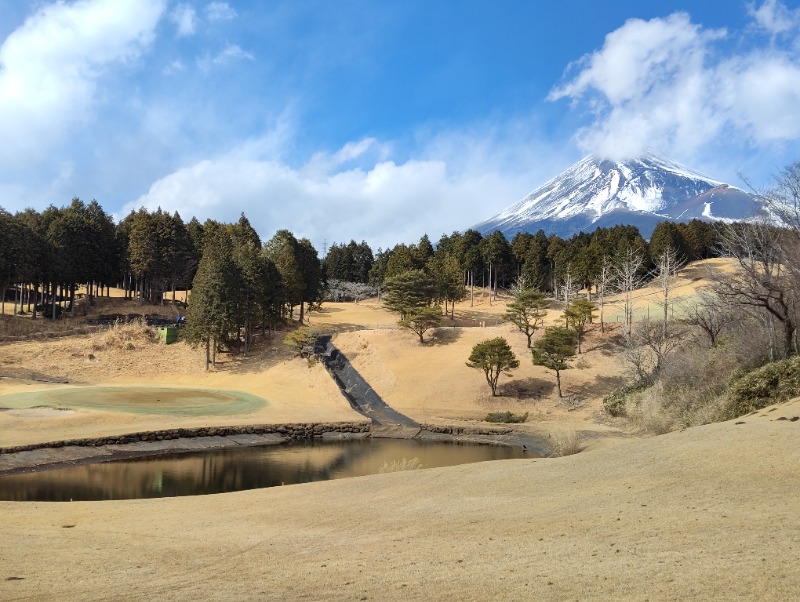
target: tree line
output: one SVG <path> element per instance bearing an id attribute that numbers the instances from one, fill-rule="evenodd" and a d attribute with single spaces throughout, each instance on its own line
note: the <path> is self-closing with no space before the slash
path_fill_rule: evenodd
<path id="1" fill-rule="evenodd" d="M 661 222 L 655 229 L 649 241 L 645 241 L 635 226 L 618 226 L 597 229 L 591 233 L 579 233 L 567 239 L 547 234 L 541 229 L 535 233 L 519 232 L 510 241 L 498 230 L 485 236 L 474 230 L 442 235 L 435 246 L 426 234 L 415 244 L 398 244 L 390 249 L 373 251 L 366 242 L 332 245 L 324 261 L 325 272 L 328 278 L 368 284 L 380 289 L 386 280 L 409 270 L 422 270 L 432 275 L 459 273 L 459 278 L 467 288 L 491 288 L 494 294 L 498 288 L 507 288 L 521 276 L 530 286 L 551 294 L 558 294 L 564 287 L 585 288 L 596 285 L 601 279 L 603 264 L 613 262 L 632 249 L 642 254 L 641 273 L 653 271 L 656 259 L 666 247 L 671 247 L 684 262 L 717 256 L 724 225 L 695 220 L 688 223 Z"/>

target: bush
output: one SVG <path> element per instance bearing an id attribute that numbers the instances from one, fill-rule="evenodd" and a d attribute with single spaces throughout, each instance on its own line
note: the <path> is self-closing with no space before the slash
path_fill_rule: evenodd
<path id="1" fill-rule="evenodd" d="M 488 413 L 485 419 L 486 422 L 499 423 L 525 423 L 529 415 L 527 411 L 523 414 L 517 415 L 507 411 L 505 412 L 494 412 Z"/>
<path id="2" fill-rule="evenodd" d="M 572 430 L 557 430 L 550 433 L 551 445 L 551 457 L 562 457 L 577 454 L 582 450 L 577 433 Z"/>
<path id="3" fill-rule="evenodd" d="M 116 321 L 108 328 L 92 336 L 90 340 L 90 347 L 92 351 L 96 351 L 113 349 L 120 350 L 134 350 L 139 346 L 147 344 L 157 343 L 159 339 L 157 330 L 147 325 L 144 319 L 138 319 L 130 322 Z"/>
<path id="4" fill-rule="evenodd" d="M 283 343 L 295 349 L 297 355 L 303 358 L 313 358 L 314 352 L 314 345 L 318 338 L 324 334 L 322 331 L 305 326 L 301 326 L 287 334 L 284 338 Z M 310 366 L 314 362 L 309 362 Z"/>
<path id="5" fill-rule="evenodd" d="M 747 374 L 733 383 L 729 391 L 727 400 L 721 411 L 721 419 L 730 419 L 745 415 L 775 403 L 781 402 L 800 395 L 800 357 L 795 357 L 786 360 L 770 363 Z"/>
<path id="6" fill-rule="evenodd" d="M 632 385 L 628 385 L 615 390 L 610 393 L 603 398 L 603 405 L 605 410 L 612 416 L 618 417 L 627 415 L 627 402 L 631 396 L 646 389 L 648 385 L 640 383 Z"/>
<path id="7" fill-rule="evenodd" d="M 665 398 L 664 387 L 660 382 L 653 386 L 634 394 L 634 403 L 628 414 L 630 419 L 637 427 L 643 431 L 657 435 L 668 433 L 676 427 L 676 417 L 672 407 L 665 405 Z"/>

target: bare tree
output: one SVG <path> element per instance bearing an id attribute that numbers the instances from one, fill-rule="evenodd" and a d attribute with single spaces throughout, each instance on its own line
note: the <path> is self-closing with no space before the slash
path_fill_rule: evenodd
<path id="1" fill-rule="evenodd" d="M 709 347 L 714 349 L 719 343 L 720 336 L 732 321 L 733 313 L 730 307 L 726 307 L 712 291 L 701 292 L 695 301 L 685 306 L 682 322 L 688 325 L 697 327 L 708 337 Z"/>
<path id="2" fill-rule="evenodd" d="M 624 311 L 625 337 L 629 340 L 631 336 L 633 317 L 633 293 L 643 284 L 643 279 L 640 273 L 644 263 L 644 255 L 643 251 L 628 247 L 625 252 L 611 267 L 611 275 L 616 289 L 624 295 Z"/>
<path id="3" fill-rule="evenodd" d="M 668 337 L 669 311 L 671 303 L 670 294 L 674 286 L 674 278 L 685 263 L 678 255 L 677 251 L 670 245 L 668 244 L 656 259 L 656 275 L 655 280 L 659 283 L 662 293 L 662 297 L 658 304 L 663 306 L 663 319 L 662 324 L 663 334 L 662 338 L 666 340 Z"/>
<path id="4" fill-rule="evenodd" d="M 637 324 L 628 342 L 626 357 L 633 367 L 639 380 L 650 380 L 660 372 L 666 358 L 676 350 L 681 342 L 683 333 L 672 324 L 667 329 L 660 323 L 646 318 Z"/>
<path id="5" fill-rule="evenodd" d="M 606 287 L 609 282 L 610 276 L 610 266 L 608 261 L 608 257 L 604 255 L 601 261 L 597 284 L 596 285 L 596 302 L 599 312 L 599 316 L 601 331 L 603 333 L 605 332 L 604 323 L 604 311 Z"/>
<path id="6" fill-rule="evenodd" d="M 768 313 L 782 327 L 782 357 L 788 357 L 795 348 L 795 336 L 797 321 L 797 300 L 796 291 L 800 280 L 795 272 L 798 268 L 794 265 L 797 255 L 787 253 L 792 245 L 786 240 L 793 236 L 791 232 L 765 223 L 753 224 L 733 224 L 725 229 L 720 245 L 723 254 L 735 258 L 739 267 L 732 273 L 714 272 L 714 291 L 722 298 L 746 307 L 759 308 Z"/>

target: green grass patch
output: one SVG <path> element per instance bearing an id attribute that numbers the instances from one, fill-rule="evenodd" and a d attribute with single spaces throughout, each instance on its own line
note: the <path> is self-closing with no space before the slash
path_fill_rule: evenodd
<path id="1" fill-rule="evenodd" d="M 38 406 L 72 409 L 85 409 L 140 414 L 150 414 L 180 416 L 192 416 L 211 415 L 215 416 L 248 414 L 265 407 L 268 403 L 263 398 L 243 392 L 235 391 L 158 387 L 61 387 L 41 391 L 11 394 L 0 396 L 0 406 L 17 409 Z"/>

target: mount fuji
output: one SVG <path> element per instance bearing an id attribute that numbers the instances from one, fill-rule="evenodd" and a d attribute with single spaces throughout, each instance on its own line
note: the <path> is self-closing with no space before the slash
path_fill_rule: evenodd
<path id="1" fill-rule="evenodd" d="M 747 221 L 769 215 L 762 202 L 744 191 L 719 181 L 708 178 L 673 161 L 649 153 L 635 159 L 616 162 L 589 155 L 516 203 L 472 228 L 484 234 L 499 230 L 509 239 L 519 232 L 534 232 L 541 228 L 547 233 L 567 238 L 581 231 L 590 232 L 598 228 L 624 224 L 636 226 L 645 238 L 649 238 L 657 223 L 667 220 L 685 222 L 697 219 L 708 221 Z"/>

